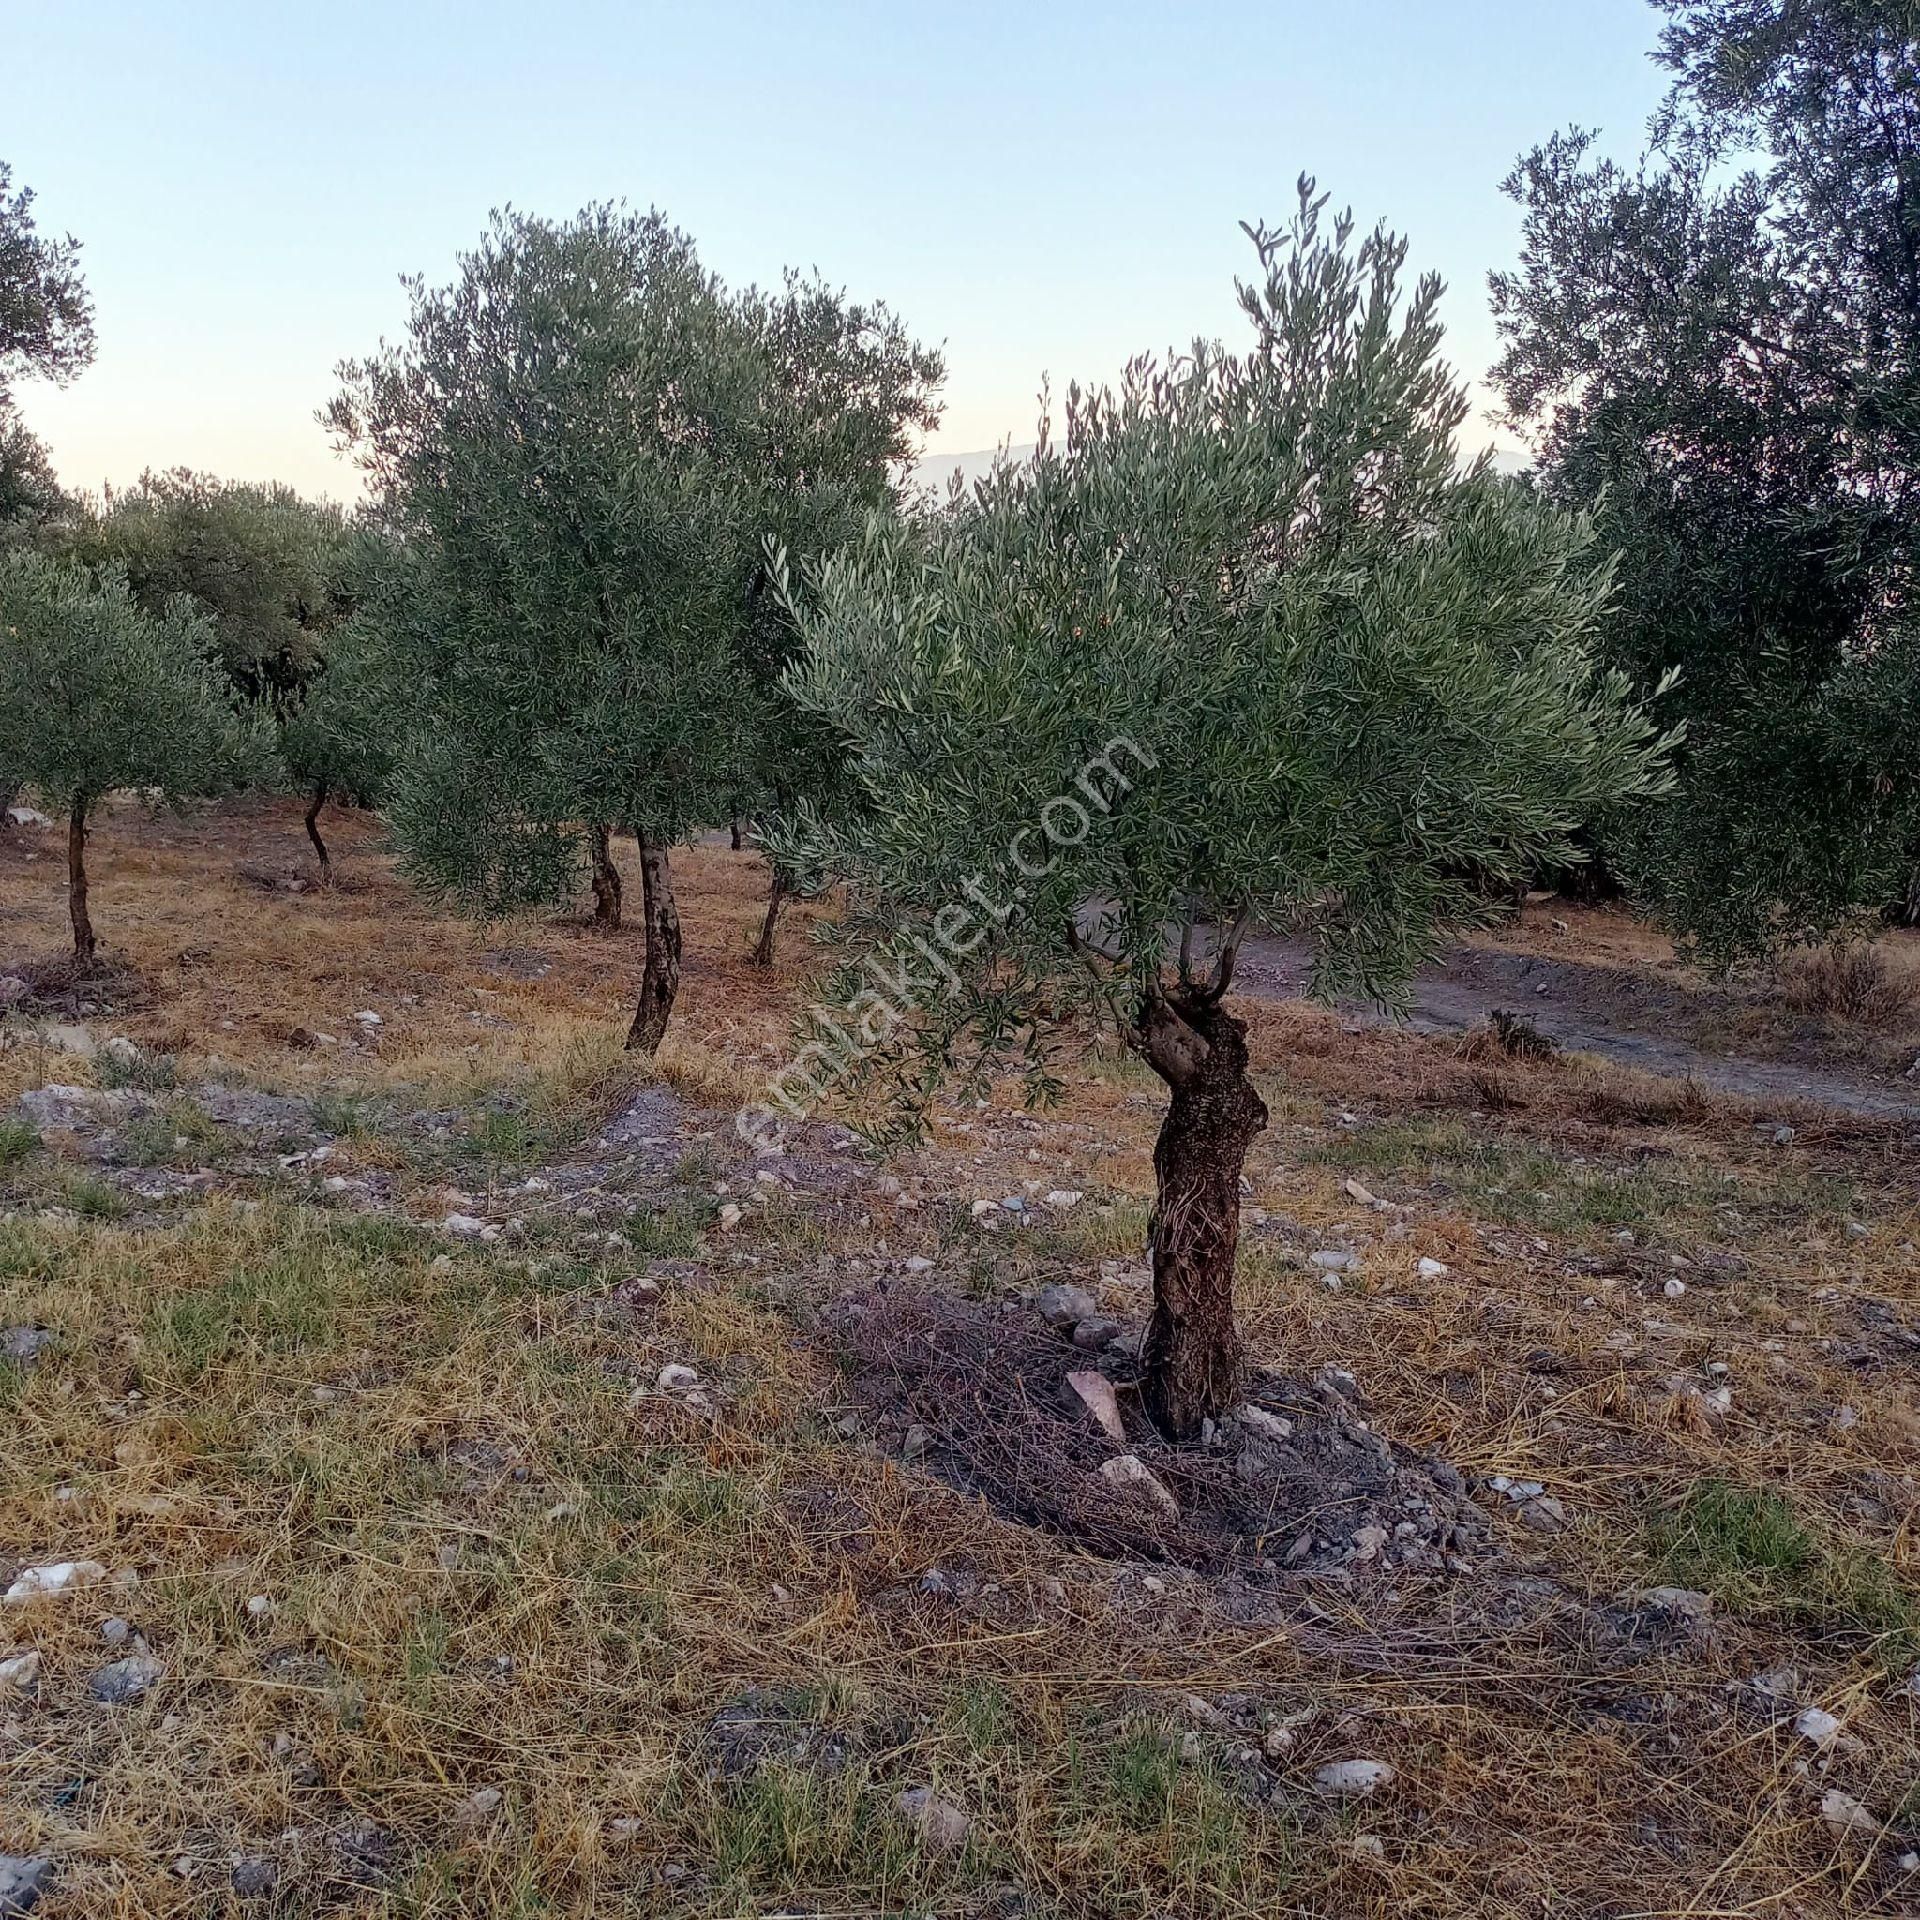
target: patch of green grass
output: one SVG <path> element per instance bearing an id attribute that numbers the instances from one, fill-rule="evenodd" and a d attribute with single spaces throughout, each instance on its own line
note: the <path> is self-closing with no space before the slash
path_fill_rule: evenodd
<path id="1" fill-rule="evenodd" d="M 1183 1759 L 1180 1740 L 1160 1726 L 1137 1726 L 1104 1741 L 1092 1764 L 1077 1741 L 1075 1761 L 1084 1841 L 1091 1863 L 1100 1863 L 1108 1880 L 1134 1889 L 1150 1883 L 1165 1903 L 1192 1912 L 1265 1912 L 1294 1878 L 1295 1830 L 1285 1819 L 1241 1799 L 1212 1758 Z"/>
<path id="2" fill-rule="evenodd" d="M 1586 1229 L 1638 1228 L 1678 1213 L 1697 1212 L 1738 1197 L 1740 1188 L 1730 1176 L 1673 1162 L 1624 1168 L 1557 1156 L 1516 1140 L 1485 1137 L 1454 1117 L 1391 1122 L 1341 1134 L 1318 1149 L 1310 1158 L 1346 1172 L 1411 1175 L 1454 1191 L 1488 1218 L 1545 1231 L 1574 1234 Z"/>
<path id="3" fill-rule="evenodd" d="M 187 1381 L 201 1380 L 217 1365 L 247 1350 L 281 1355 L 330 1347 L 335 1336 L 334 1289 L 323 1245 L 287 1249 L 259 1266 L 238 1266 L 210 1287 L 161 1300 L 152 1310 L 145 1325 L 149 1354 L 156 1365 Z"/>
<path id="4" fill-rule="evenodd" d="M 544 1130 L 536 1126 L 524 1113 L 511 1108 L 489 1107 L 477 1114 L 467 1127 L 465 1141 L 468 1150 L 492 1166 L 523 1164 L 537 1156 L 544 1144 Z"/>
<path id="5" fill-rule="evenodd" d="M 17 1118 L 0 1119 L 0 1168 L 12 1167 L 24 1161 L 38 1149 L 41 1143 L 39 1134 L 30 1122 Z"/>
<path id="6" fill-rule="evenodd" d="M 56 1197 L 58 1202 L 80 1217 L 100 1221 L 111 1221 L 119 1218 L 126 1212 L 126 1203 L 121 1193 L 108 1182 L 88 1174 L 69 1174 L 61 1183 Z"/>
<path id="7" fill-rule="evenodd" d="M 721 1789 L 712 1804 L 705 1837 L 717 1878 L 733 1888 L 779 1894 L 795 1886 L 831 1884 L 876 1887 L 895 1885 L 912 1870 L 912 1844 L 904 1824 L 878 1805 L 861 1768 L 832 1769 L 769 1763 Z"/>
<path id="8" fill-rule="evenodd" d="M 367 1140 L 377 1137 L 380 1131 L 379 1115 L 372 1103 L 364 1096 L 329 1091 L 314 1095 L 310 1105 L 312 1122 L 318 1132 L 343 1140 Z"/>
<path id="9" fill-rule="evenodd" d="M 94 1073 L 97 1084 L 106 1089 L 130 1088 L 149 1093 L 171 1091 L 177 1084 L 177 1067 L 173 1056 L 140 1050 L 124 1055 L 114 1051 L 103 1051 L 94 1059 Z"/>
<path id="10" fill-rule="evenodd" d="M 1868 1550 L 1826 1540 L 1798 1517 L 1789 1501 L 1775 1490 L 1744 1488 L 1715 1478 L 1694 1483 L 1677 1507 L 1657 1518 L 1650 1530 L 1650 1547 L 1666 1581 L 1705 1590 L 1737 1613 L 1777 1616 L 1812 1628 L 1864 1635 L 1876 1643 L 1876 1656 L 1887 1669 L 1902 1669 L 1920 1657 L 1920 1597 L 1907 1589 L 1884 1559 Z"/>

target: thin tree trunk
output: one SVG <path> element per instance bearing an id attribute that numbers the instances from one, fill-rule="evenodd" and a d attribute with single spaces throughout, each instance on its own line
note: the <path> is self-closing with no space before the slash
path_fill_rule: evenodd
<path id="1" fill-rule="evenodd" d="M 736 815 L 730 819 L 730 838 L 731 850 L 738 852 L 743 848 L 743 830 L 740 818 Z"/>
<path id="2" fill-rule="evenodd" d="M 760 934 L 751 955 L 752 964 L 769 969 L 774 963 L 776 952 L 776 928 L 778 917 L 788 891 L 785 878 L 777 865 L 772 870 L 767 906 Z"/>
<path id="3" fill-rule="evenodd" d="M 620 873 L 612 858 L 610 827 L 601 823 L 592 829 L 591 847 L 594 918 L 597 925 L 605 931 L 618 931 L 622 925 L 623 905 L 623 886 Z"/>
<path id="4" fill-rule="evenodd" d="M 329 851 L 319 829 L 318 820 L 328 797 L 328 788 L 324 783 L 316 786 L 311 796 L 304 818 L 306 833 L 318 856 L 322 887 L 332 886 L 333 876 Z"/>
<path id="5" fill-rule="evenodd" d="M 71 806 L 68 839 L 68 900 L 75 959 L 83 964 L 90 964 L 95 956 L 97 942 L 88 907 L 88 880 L 85 866 L 88 802 L 84 795 L 74 795 Z"/>
<path id="6" fill-rule="evenodd" d="M 653 1055 L 664 1035 L 679 986 L 681 963 L 681 929 L 673 892 L 667 849 L 635 830 L 640 852 L 645 943 L 642 978 L 636 1008 L 625 1043 L 627 1048 Z"/>
<path id="7" fill-rule="evenodd" d="M 1239 1224 L 1240 1180 L 1251 1140 L 1267 1125 L 1267 1109 L 1251 1082 L 1244 1024 L 1225 1011 L 1214 993 L 1180 990 L 1153 996 L 1133 1042 L 1170 1087 L 1170 1102 L 1155 1146 L 1156 1197 L 1149 1228 L 1154 1304 L 1142 1351 L 1144 1401 L 1156 1427 L 1173 1439 L 1187 1439 L 1234 1406 L 1240 1382 L 1242 1351 L 1235 1323 L 1233 1293 Z"/>

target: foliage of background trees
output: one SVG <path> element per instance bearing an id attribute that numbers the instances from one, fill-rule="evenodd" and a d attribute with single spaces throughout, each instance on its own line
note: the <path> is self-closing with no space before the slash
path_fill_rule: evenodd
<path id="1" fill-rule="evenodd" d="M 1913 615 L 1920 533 L 1920 50 L 1912 8 L 1855 0 L 1654 0 L 1667 19 L 1657 56 L 1674 77 L 1645 159 L 1633 169 L 1600 157 L 1589 134 L 1564 132 L 1524 158 L 1507 184 L 1526 214 L 1520 269 L 1492 280 L 1505 351 L 1495 376 L 1515 417 L 1539 431 L 1542 482 L 1553 497 L 1592 510 L 1604 542 L 1622 553 L 1620 602 L 1606 645 L 1644 688 L 1681 669 L 1660 710 L 1688 724 L 1682 783 L 1673 799 L 1612 822 L 1606 845 L 1633 884 L 1717 959 L 1825 934 L 1857 910 L 1920 901 L 1920 624 Z"/>

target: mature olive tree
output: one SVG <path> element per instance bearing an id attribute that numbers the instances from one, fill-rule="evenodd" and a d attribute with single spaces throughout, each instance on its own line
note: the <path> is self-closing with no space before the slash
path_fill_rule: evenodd
<path id="1" fill-rule="evenodd" d="M 1402 243 L 1381 231 L 1359 244 L 1304 183 L 1299 217 L 1287 233 L 1254 232 L 1262 272 L 1240 292 L 1254 342 L 1239 355 L 1204 342 L 1165 365 L 1136 361 L 1117 390 L 1071 394 L 1064 441 L 996 471 L 942 516 L 915 527 L 882 523 L 814 580 L 793 692 L 851 740 L 863 804 L 842 825 L 814 820 L 795 841 L 848 880 L 854 908 L 846 930 L 866 977 L 827 1024 L 909 1096 L 1014 1057 L 1045 1087 L 1054 1035 L 1076 1009 L 1106 1012 L 1168 1088 L 1150 1233 L 1155 1303 L 1143 1355 L 1147 1407 L 1164 1432 L 1185 1437 L 1233 1403 L 1241 1359 L 1232 1302 L 1242 1162 L 1267 1117 L 1230 996 L 1241 942 L 1253 927 L 1299 928 L 1316 939 L 1315 990 L 1394 998 L 1444 930 L 1484 913 L 1477 875 L 1517 876 L 1542 856 L 1567 854 L 1569 833 L 1592 806 L 1657 786 L 1661 742 L 1590 654 L 1609 588 L 1583 525 L 1456 454 L 1465 397 L 1441 358 L 1435 280 L 1401 299 Z"/>
<path id="2" fill-rule="evenodd" d="M 267 752 L 263 723 L 235 712 L 229 687 L 213 657 L 217 643 L 208 621 L 181 605 L 156 618 L 134 603 L 123 576 L 110 571 L 97 580 L 85 570 L 24 549 L 0 555 L 0 766 L 67 819 L 69 912 L 76 960 L 90 963 L 98 945 L 89 911 L 85 848 L 91 816 L 99 801 L 118 788 L 139 788 L 158 802 L 173 803 L 226 791 L 260 770 Z"/>
<path id="3" fill-rule="evenodd" d="M 414 873 L 479 910 L 564 901 L 575 892 L 583 847 L 598 822 L 624 826 L 639 840 L 646 958 L 628 1045 L 651 1052 L 660 1042 L 678 988 L 680 941 L 667 849 L 692 826 L 724 815 L 743 722 L 733 638 L 740 616 L 744 497 L 736 478 L 761 391 L 751 339 L 688 239 L 660 218 L 599 205 L 562 224 L 502 213 L 447 287 L 411 282 L 412 310 L 404 342 L 342 369 L 344 388 L 328 419 L 358 453 L 383 519 L 401 539 L 402 557 L 372 597 L 418 707 L 418 726 L 396 779 L 390 817 Z"/>

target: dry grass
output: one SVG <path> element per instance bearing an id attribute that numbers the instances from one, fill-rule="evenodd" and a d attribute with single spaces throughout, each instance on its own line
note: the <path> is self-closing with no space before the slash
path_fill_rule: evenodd
<path id="1" fill-rule="evenodd" d="M 1807 1013 L 1830 1016 L 1873 1029 L 1891 1029 L 1901 1025 L 1920 1003 L 1920 972 L 1898 970 L 1881 948 L 1859 940 L 1822 947 L 1801 959 L 1787 974 L 1784 990 L 1789 1003 Z"/>
<path id="2" fill-rule="evenodd" d="M 1377 1431 L 1471 1473 L 1540 1479 L 1567 1506 L 1568 1532 L 1532 1535 L 1490 1496 L 1501 1551 L 1465 1575 L 1255 1591 L 1169 1567 L 1093 1557 L 839 1431 L 846 1393 L 819 1310 L 925 1256 L 934 1283 L 991 1303 L 1047 1278 L 1076 1277 L 1133 1314 L 1159 1090 L 1124 1056 L 1079 1061 L 1057 1113 L 943 1108 L 930 1146 L 840 1197 L 754 1190 L 715 1113 L 779 1054 L 804 943 L 771 979 L 747 968 L 758 864 L 706 848 L 680 860 L 690 971 L 667 1078 L 685 1101 L 671 1192 L 611 1193 L 632 1251 L 538 1224 L 527 1241 L 453 1247 L 411 1223 L 454 1177 L 500 1208 L 525 1172 L 575 1153 L 633 1080 L 617 1049 L 632 948 L 567 925 L 465 930 L 410 898 L 363 820 L 342 825 L 338 893 L 290 896 L 243 877 L 298 864 L 298 811 L 270 806 L 158 827 L 116 816 L 99 837 L 95 913 L 148 1003 L 98 1022 L 173 1056 L 182 1087 L 213 1073 L 326 1098 L 342 1138 L 328 1167 L 389 1181 L 396 1212 L 361 1215 L 272 1173 L 202 1204 L 87 1215 L 74 1162 L 0 1138 L 0 1321 L 55 1333 L 35 1365 L 0 1372 L 0 1560 L 92 1556 L 136 1584 L 0 1612 L 0 1652 L 41 1651 L 38 1694 L 0 1700 L 0 1853 L 50 1848 L 62 1864 L 50 1916 L 224 1912 L 236 1855 L 276 1861 L 281 1913 L 1156 1916 L 1872 1913 L 1910 1908 L 1915 1782 L 1920 1479 L 1920 1156 L 1901 1127 L 1760 1112 L 1574 1059 L 1464 1061 L 1448 1046 L 1285 1005 L 1252 1010 L 1272 1125 L 1251 1160 L 1242 1310 L 1255 1353 L 1293 1377 L 1350 1367 Z M 53 862 L 0 851 L 0 943 L 22 957 L 58 947 L 60 902 Z M 147 1700 L 111 1709 L 87 1697 L 108 1614 L 124 1616 L 168 1670 Z M 1845 1732 L 1820 1754 L 1744 1683 L 1784 1664 Z M 963 1849 L 933 1853 L 892 1809 L 901 1788 L 932 1783 L 974 1818 Z M 1389 1794 L 1340 1808 L 1312 1790 L 1319 1764 L 1365 1754 L 1400 1769 Z M 1719 1618 L 1701 1637 L 1614 1598 L 1656 1583 L 1711 1589 Z M 1081 1188 L 1081 1206 L 988 1232 L 971 1199 Z M 28 1043 L 0 1052 L 0 1094 L 91 1070 Z M 650 1387 L 667 1361 L 694 1365 L 719 1402 L 712 1423 Z M 1883 1830 L 1838 1835 L 1819 1814 L 1829 1786 L 1865 1804 Z M 453 1137 L 428 1143 L 379 1119 L 406 1105 L 448 1110 Z M 1336 1291 L 1305 1260 L 1328 1245 L 1360 1256 Z M 620 1287 L 660 1255 L 658 1305 Z M 721 1187 L 750 1204 L 730 1234 L 716 1220 Z"/>

